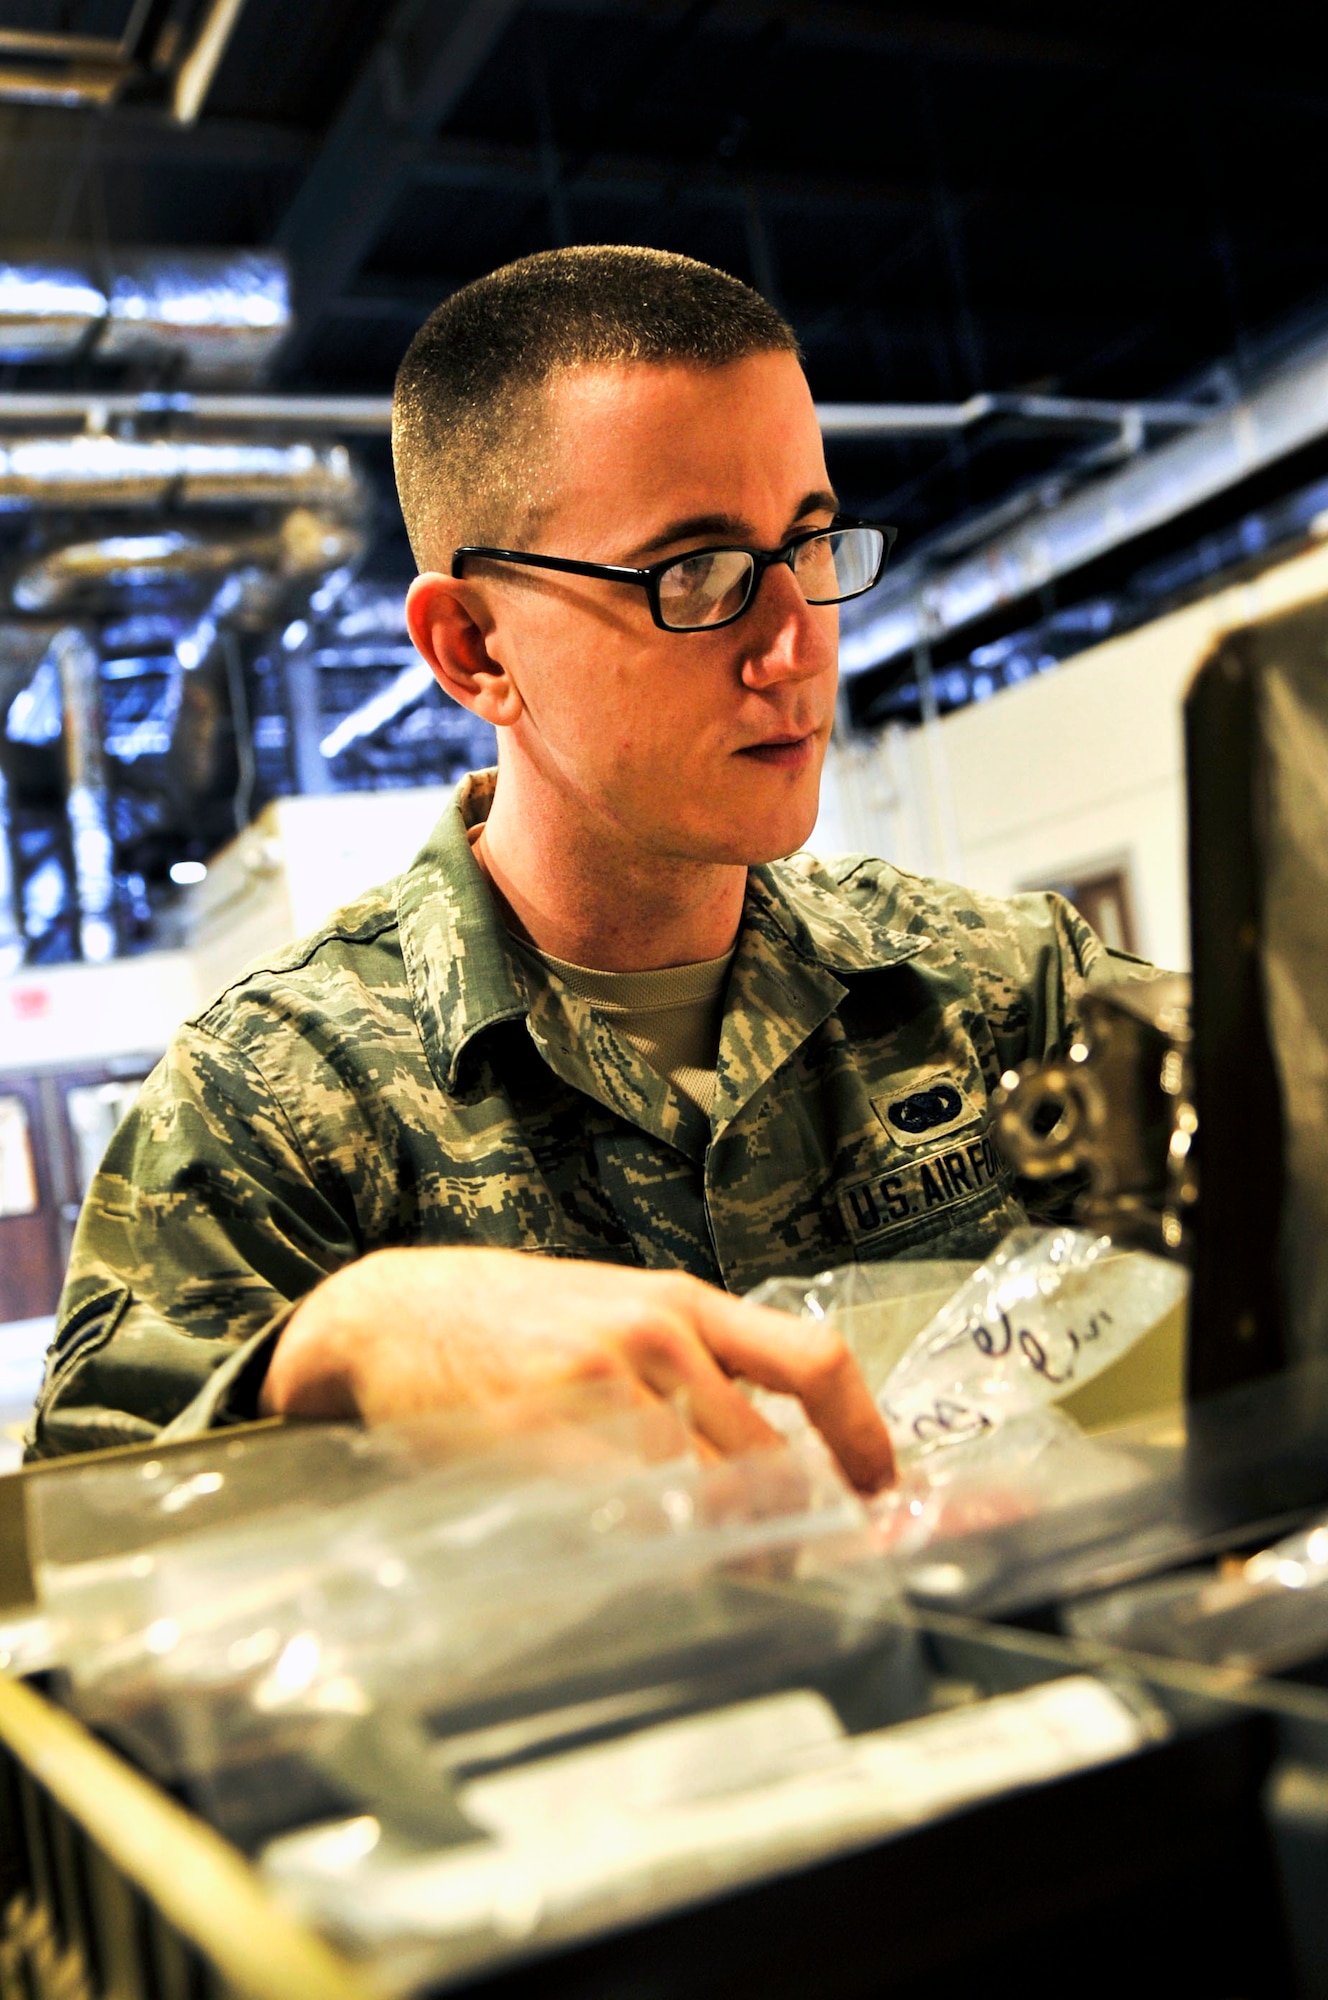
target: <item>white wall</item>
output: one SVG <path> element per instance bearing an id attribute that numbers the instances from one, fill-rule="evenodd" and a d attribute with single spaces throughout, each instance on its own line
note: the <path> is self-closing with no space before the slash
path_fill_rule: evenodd
<path id="1" fill-rule="evenodd" d="M 120 1056 L 159 1054 L 177 1025 L 196 1005 L 195 969 L 187 953 L 170 950 L 96 965 L 62 965 L 27 971 L 0 982 L 0 1069 L 26 1071 L 52 1066 L 97 1065 Z"/>
<path id="2" fill-rule="evenodd" d="M 191 945 L 200 999 L 215 993 L 248 962 L 315 930 L 333 910 L 401 872 L 417 854 L 445 807 L 451 787 L 435 787 L 277 799 L 246 833 L 213 858 L 206 881 L 192 893 L 189 918 Z"/>
<path id="3" fill-rule="evenodd" d="M 285 799 L 276 808 L 296 937 L 317 927 L 332 909 L 400 873 L 424 844 L 451 796 L 452 786 L 440 786 Z"/>
<path id="4" fill-rule="evenodd" d="M 189 895 L 188 950 L 158 952 L 97 965 L 65 965 L 27 971 L 0 982 L 0 1069 L 17 1071 L 161 1053 L 175 1028 L 250 962 L 315 929 L 332 910 L 405 869 L 424 842 L 450 795 L 441 787 L 278 800 L 245 833 L 215 857 L 205 882 Z"/>
<path id="5" fill-rule="evenodd" d="M 1188 962 L 1187 895 L 1181 703 L 1189 679 L 1220 633 L 1296 603 L 1328 595 L 1328 549 L 1317 548 L 1080 655 L 1065 665 L 920 729 L 891 728 L 867 740 L 833 747 L 814 848 L 879 851 L 905 868 L 949 877 L 1002 896 L 1025 886 L 1084 877 L 1101 865 L 1127 864 L 1142 952 L 1162 964 L 1183 968 Z"/>

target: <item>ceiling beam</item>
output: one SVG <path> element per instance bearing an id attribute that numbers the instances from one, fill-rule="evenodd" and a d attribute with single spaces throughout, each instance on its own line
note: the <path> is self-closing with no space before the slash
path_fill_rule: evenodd
<path id="1" fill-rule="evenodd" d="M 1268 36 L 1265 48 L 1248 47 L 1225 59 L 1218 38 L 1207 44 L 1179 18 L 1168 43 L 1166 15 L 1162 15 L 1146 52 L 1126 33 L 1095 32 L 1074 21 L 1072 33 L 1057 33 L 1000 22 L 949 19 L 866 4 L 864 0 L 720 0 L 708 17 L 707 31 L 752 36 L 776 24 L 784 30 L 788 48 L 814 48 L 887 58 L 896 57 L 1088 75 L 1148 69 L 1174 73 L 1177 85 L 1307 116 L 1321 116 L 1327 99 L 1316 78 L 1292 62 L 1268 63 L 1266 50 L 1295 46 Z M 678 0 L 536 0 L 539 13 L 568 19 L 613 16 L 666 29 L 677 19 Z"/>
<path id="2" fill-rule="evenodd" d="M 604 152 L 563 173 L 561 184 L 565 199 L 650 204 L 678 196 L 741 210 L 755 197 L 765 210 L 812 218 L 833 215 L 893 214 L 933 218 L 936 192 L 928 181 L 881 181 L 847 175 L 751 170 L 710 161 Z M 979 201 L 988 214 L 1003 209 L 1036 214 L 1048 227 L 1071 233 L 1117 220 L 1153 239 L 1188 240 L 1195 235 L 1194 217 L 1173 200 L 1073 199 L 1064 187 L 1029 178 L 993 182 L 957 198 L 966 210 Z M 424 186 L 546 200 L 549 165 L 541 149 L 533 147 L 445 136 L 402 152 L 402 186 Z M 1313 250 L 1320 244 L 1307 222 L 1298 234 L 1289 233 L 1287 217 L 1259 214 L 1258 241 L 1264 248 L 1276 241 Z"/>
<path id="3" fill-rule="evenodd" d="M 829 210 L 899 210 L 930 213 L 934 197 L 927 186 L 802 173 L 751 172 L 713 164 L 608 153 L 597 155 L 575 172 L 564 172 L 564 191 L 611 200 L 652 202 L 678 192 L 742 208 L 753 196 L 790 211 L 812 214 Z M 403 158 L 412 184 L 489 191 L 542 198 L 547 197 L 548 163 L 538 148 L 446 138 L 411 149 Z"/>
<path id="4" fill-rule="evenodd" d="M 1100 68 L 1115 59 L 1116 51 L 1098 38 L 1077 34 L 1051 34 L 974 21 L 947 21 L 864 4 L 846 4 L 828 0 L 722 0 L 709 17 L 709 29 L 751 34 L 777 21 L 797 42 L 864 52 L 960 57 L 977 61 L 1083 70 Z M 669 28 L 678 16 L 678 0 L 539 0 L 540 13 L 594 18 L 612 14 Z"/>
<path id="5" fill-rule="evenodd" d="M 180 125 L 167 112 L 137 107 L 119 107 L 100 116 L 97 129 L 97 161 L 102 165 L 152 165 L 166 172 L 189 166 L 287 171 L 292 167 L 307 168 L 317 156 L 317 142 L 291 128 L 258 121 L 207 117 L 191 125 Z M 34 107 L 0 107 L 0 156 L 22 163 L 24 170 L 75 163 L 86 150 L 86 133 L 81 121 L 71 119 L 66 111 Z"/>
<path id="6" fill-rule="evenodd" d="M 400 185 L 405 160 L 445 123 L 482 67 L 517 6 L 519 0 L 402 0 L 333 124 L 319 156 L 281 224 L 274 241 L 290 260 L 299 323 L 282 359 L 287 377 L 300 366 L 326 305 L 346 290 L 382 227 Z"/>

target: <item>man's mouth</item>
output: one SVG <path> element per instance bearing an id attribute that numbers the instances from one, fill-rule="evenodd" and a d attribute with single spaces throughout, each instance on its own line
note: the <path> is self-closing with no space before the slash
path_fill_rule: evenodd
<path id="1" fill-rule="evenodd" d="M 813 754 L 816 741 L 816 732 L 809 731 L 802 734 L 773 737 L 743 747 L 736 754 L 748 759 L 779 768 L 797 769 L 809 762 Z"/>

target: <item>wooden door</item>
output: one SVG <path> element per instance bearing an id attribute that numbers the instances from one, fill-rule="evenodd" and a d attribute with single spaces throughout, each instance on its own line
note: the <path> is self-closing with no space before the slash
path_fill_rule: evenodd
<path id="1" fill-rule="evenodd" d="M 38 1085 L 32 1079 L 0 1077 L 0 1324 L 52 1314 L 56 1308 L 63 1276 L 59 1226 Z"/>

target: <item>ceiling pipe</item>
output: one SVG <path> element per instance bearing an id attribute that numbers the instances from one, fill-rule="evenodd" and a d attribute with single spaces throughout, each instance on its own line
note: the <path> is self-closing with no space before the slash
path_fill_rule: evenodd
<path id="1" fill-rule="evenodd" d="M 1135 430 L 1190 427 L 1210 418 L 1213 406 L 1181 400 L 1147 401 L 1118 401 L 1038 395 L 982 393 L 956 404 L 817 404 L 817 412 L 823 434 L 829 438 L 865 438 L 916 435 L 948 435 L 999 417 L 1050 428 L 1108 427 Z"/>
<path id="2" fill-rule="evenodd" d="M 98 424 L 181 416 L 200 422 L 243 425 L 298 425 L 308 430 L 385 433 L 391 429 L 391 396 L 320 396 L 261 394 L 42 392 L 0 392 L 0 423 L 82 421 Z M 1212 406 L 1184 401 L 1105 401 L 1092 399 L 995 394 L 976 396 L 961 404 L 817 404 L 817 414 L 824 436 L 835 439 L 950 434 L 999 417 L 1048 428 L 1176 428 L 1196 426 L 1212 417 Z"/>
<path id="3" fill-rule="evenodd" d="M 356 515 L 364 510 L 363 483 L 345 447 L 187 439 L 127 439 L 113 436 L 80 434 L 66 437 L 22 438 L 0 444 L 0 505 L 30 510 L 94 507 L 154 507 L 169 501 L 180 507 L 280 504 L 311 506 Z"/>
<path id="4" fill-rule="evenodd" d="M 179 68 L 175 79 L 172 102 L 173 115 L 178 123 L 188 124 L 196 122 L 232 36 L 245 0 L 211 0 L 191 50 Z"/>
<path id="5" fill-rule="evenodd" d="M 199 423 L 250 428 L 295 426 L 306 432 L 355 433 L 388 433 L 391 423 L 392 397 L 372 396 L 295 396 L 237 393 L 52 391 L 0 391 L 0 425 L 77 423 L 93 430 L 105 430 L 109 425 L 183 418 Z"/>
<path id="6" fill-rule="evenodd" d="M 844 624 L 840 664 L 847 675 L 862 673 L 981 620 L 1190 511 L 1328 433 L 1328 340 L 1323 340 L 1269 376 L 1253 393 L 1208 416 L 1204 422 L 1047 508 L 988 538 L 958 561 L 940 568 L 925 549 L 899 566 Z"/>
<path id="7" fill-rule="evenodd" d="M 436 679 L 426 663 L 418 659 L 405 667 L 385 686 L 345 717 L 320 741 L 319 748 L 324 759 L 330 762 L 344 751 L 352 742 L 372 735 L 430 691 Z"/>
<path id="8" fill-rule="evenodd" d="M 111 38 L 22 29 L 0 25 L 0 55 L 37 60 L 79 60 L 110 63 L 121 60 L 124 53 L 121 43 Z"/>

